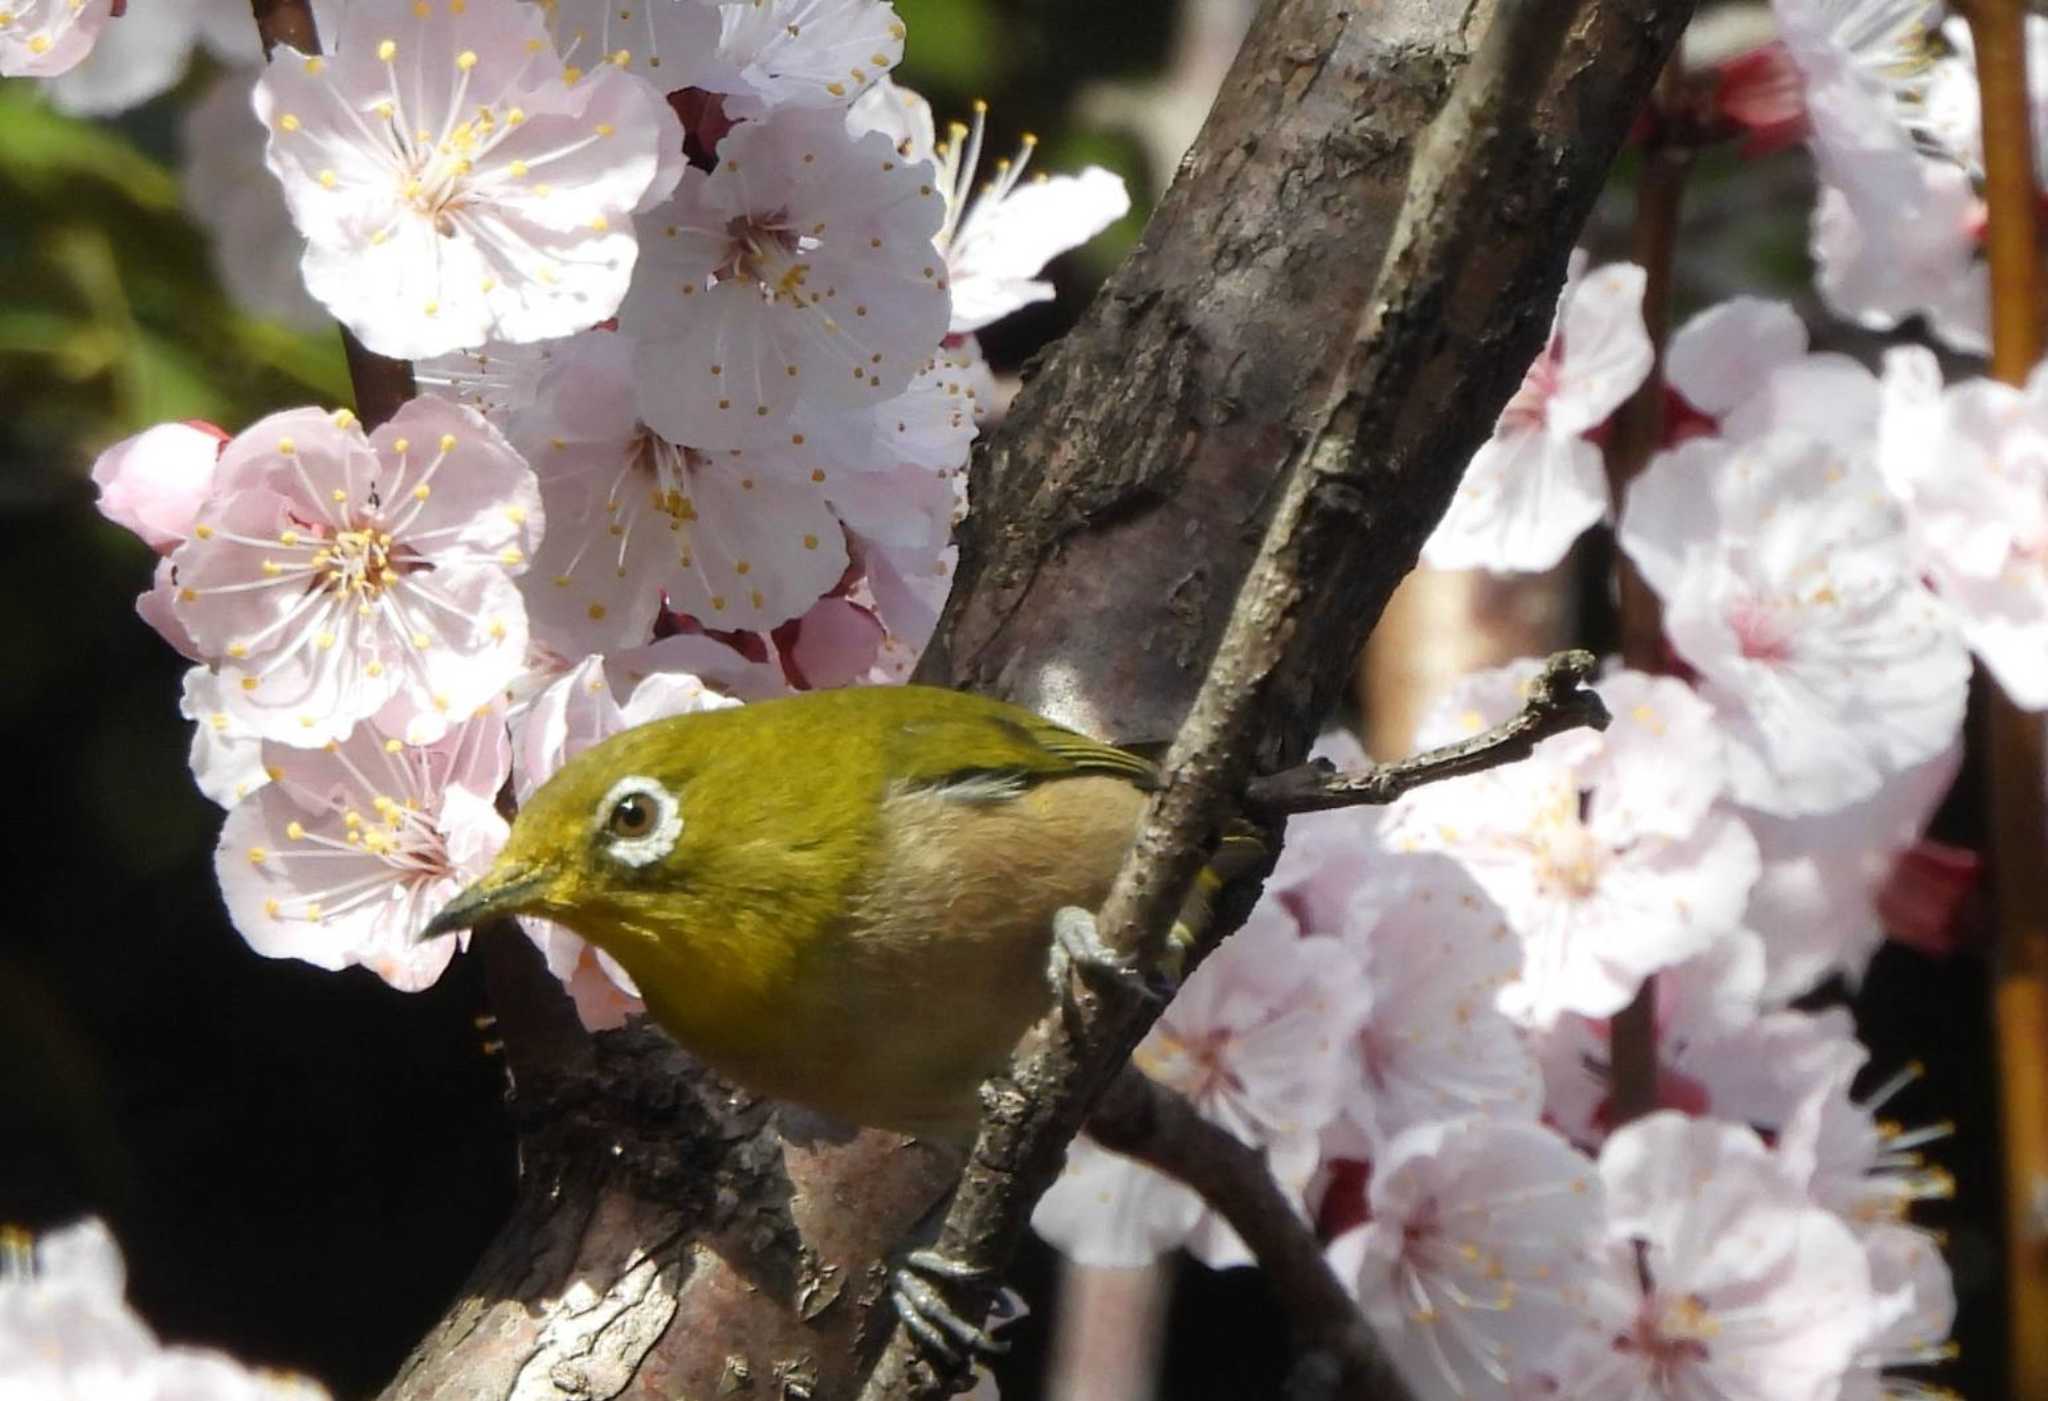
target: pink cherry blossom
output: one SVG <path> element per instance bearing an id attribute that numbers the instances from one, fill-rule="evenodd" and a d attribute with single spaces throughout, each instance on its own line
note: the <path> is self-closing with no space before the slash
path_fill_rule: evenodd
<path id="1" fill-rule="evenodd" d="M 497 428 L 508 432 L 534 404 L 542 379 L 552 366 L 559 350 L 581 342 L 571 338 L 533 343 L 494 342 L 414 362 L 415 379 L 422 390 L 474 409 Z"/>
<path id="2" fill-rule="evenodd" d="M 118 1247 L 102 1222 L 89 1218 L 31 1240 L 12 1227 L 0 1232 L 0 1395 L 15 1401 L 294 1401 L 325 1401 L 327 1393 L 310 1379 L 269 1369 L 252 1369 L 219 1352 L 187 1346 L 163 1346 L 124 1298 L 125 1269 Z"/>
<path id="3" fill-rule="evenodd" d="M 1709 709 L 1680 682 L 1621 672 L 1598 683 L 1616 722 L 1604 734 L 1582 731 L 1551 738 L 1519 764 L 1422 788 L 1387 809 L 1382 836 L 1395 851 L 1441 851 L 1463 866 L 1499 907 L 1524 946 L 1520 977 L 1503 989 L 1501 1007 L 1524 1025 L 1547 1026 L 1565 1012 L 1606 1017 L 1626 1004 L 1647 974 L 1690 958 L 1739 925 L 1746 896 L 1759 868 L 1756 844 L 1738 817 L 1714 805 L 1726 781 L 1719 742 Z M 1538 663 L 1528 661 L 1465 679 L 1439 706 L 1417 740 L 1425 746 L 1460 738 L 1512 715 Z"/>
<path id="4" fill-rule="evenodd" d="M 775 642 L 784 668 L 803 689 L 825 689 L 867 681 L 877 666 L 882 646 L 889 635 L 876 612 L 848 597 L 830 596 L 818 600 L 804 616 L 776 631 Z"/>
<path id="5" fill-rule="evenodd" d="M 1795 429 L 1829 441 L 1844 451 L 1863 451 L 1876 436 L 1879 401 L 1877 378 L 1857 361 L 1839 353 L 1807 354 L 1806 326 L 1788 304 L 1739 296 L 1697 314 L 1675 333 L 1667 353 L 1667 380 L 1687 402 L 1715 420 L 1720 437 L 1746 441 L 1779 429 Z"/>
<path id="6" fill-rule="evenodd" d="M 1491 438 L 1473 458 L 1443 520 L 1424 546 L 1423 561 L 1433 568 L 1536 572 L 1556 564 L 1581 532 L 1605 516 L 1609 502 L 1601 450 L 1583 435 L 1603 422 L 1644 381 L 1654 356 L 1640 316 L 1645 273 L 1633 264 L 1612 264 L 1566 283 L 1551 340 L 1530 367 L 1521 386 L 1505 408 Z"/>
<path id="7" fill-rule="evenodd" d="M 1878 1116 L 1900 1092 L 1921 1077 L 1918 1067 L 1907 1067 L 1860 1101 L 1851 1094 L 1851 1082 L 1865 1061 L 1859 1054 L 1807 1074 L 1807 1090 L 1794 1112 L 1786 1118 L 1779 1144 L 1781 1157 L 1817 1203 L 1833 1211 L 1857 1231 L 1865 1233 L 1905 1223 L 1916 1203 L 1953 1197 L 1955 1181 L 1945 1169 L 1928 1163 L 1920 1150 L 1953 1134 L 1954 1125 L 1943 1121 L 1913 1128 Z"/>
<path id="8" fill-rule="evenodd" d="M 261 737 L 242 723 L 221 692 L 219 676 L 203 665 L 185 673 L 179 712 L 195 725 L 188 763 L 200 792 L 220 806 L 231 808 L 269 780 L 263 761 Z"/>
<path id="9" fill-rule="evenodd" d="M 1811 242 L 1818 291 L 1833 314 L 1873 331 L 1891 331 L 1918 314 L 1941 341 L 1963 353 L 1985 354 L 1989 352 L 1990 294 L 1988 267 L 1980 252 L 1985 210 L 1968 171 L 1949 162 L 1905 154 L 1892 171 L 1883 197 L 1870 199 L 1876 210 L 1862 208 L 1839 190 L 1823 186 L 1814 213 Z"/>
<path id="10" fill-rule="evenodd" d="M 1562 1394 L 1583 1401 L 1833 1401 L 1879 1318 L 1865 1252 L 1848 1227 L 1810 1201 L 1748 1127 L 1685 1117 L 1667 1110 L 1637 1121 L 1609 1137 L 1598 1162 L 1608 1207 L 1607 1240 L 1580 1297 L 1581 1317 L 1547 1365 Z"/>
<path id="11" fill-rule="evenodd" d="M 202 661 L 202 654 L 177 614 L 178 585 L 177 568 L 170 557 L 158 558 L 150 588 L 138 595 L 135 606 L 138 616 L 181 656 L 193 661 Z"/>
<path id="12" fill-rule="evenodd" d="M 1814 216 L 1813 243 L 1820 291 L 1834 312 L 1873 329 L 1890 330 L 1912 315 L 1925 315 L 1935 333 L 1959 349 L 1981 352 L 1987 347 L 1988 288 L 1976 250 L 1982 212 L 1959 148 L 1967 137 L 1948 114 L 1959 108 L 1956 73 L 1968 71 L 1968 59 L 1929 61 L 1929 7 L 1920 0 L 1774 0 L 1782 35 L 1803 80 L 1803 107 L 1823 189 Z"/>
<path id="13" fill-rule="evenodd" d="M 1552 1132 L 1532 1122 L 1471 1117 L 1414 1126 L 1393 1139 L 1374 1163 L 1369 1224 L 1338 1238 L 1329 1248 L 1330 1264 L 1353 1290 L 1380 1340 L 1420 1395 L 1498 1396 L 1513 1375 L 1540 1362 L 1573 1316 L 1571 1302 L 1603 1226 L 1600 1178 L 1593 1164 Z"/>
<path id="14" fill-rule="evenodd" d="M 1290 818 L 1280 856 L 1264 887 L 1264 897 L 1285 909 L 1304 933 L 1341 934 L 1355 942 L 1409 899 L 1428 876 L 1439 874 L 1433 864 L 1395 855 L 1381 843 L 1380 815 L 1367 808 L 1351 807 Z M 1339 728 L 1323 733 L 1311 748 L 1310 757 L 1345 772 L 1360 772 L 1371 761 L 1353 732 Z"/>
<path id="15" fill-rule="evenodd" d="M 849 563 L 844 533 L 827 493 L 844 468 L 828 437 L 792 432 L 782 442 L 747 448 L 705 449 L 672 441 L 642 421 L 634 406 L 631 369 L 637 348 L 628 336 L 595 331 L 564 346 L 538 388 L 537 403 L 514 431 L 533 457 L 550 523 L 548 536 L 523 586 L 535 628 L 549 646 L 567 656 L 645 643 L 663 604 L 717 629 L 767 631 L 803 613 L 839 583 Z"/>
<path id="16" fill-rule="evenodd" d="M 427 746 L 407 746 L 370 723 L 358 725 L 346 740 L 315 750 L 265 743 L 263 754 L 274 780 L 230 811 L 216 851 L 216 869 L 233 923 L 252 948 L 268 957 L 293 957 L 331 970 L 361 964 L 398 989 L 412 991 L 433 984 L 454 954 L 455 940 L 413 941 L 432 916 L 470 882 L 485 873 L 508 832 L 493 804 L 511 766 L 503 714 L 486 710 Z"/>
<path id="17" fill-rule="evenodd" d="M 977 330 L 1028 304 L 1052 299 L 1054 287 L 1036 276 L 1052 258 L 1091 239 L 1129 212 L 1129 199 L 1120 176 L 1090 165 L 1077 176 L 1040 176 L 1027 183 L 1022 178 L 1036 147 L 1036 138 L 1027 134 L 1016 158 L 996 160 L 993 175 L 976 191 L 987 111 L 986 103 L 975 103 L 972 124 L 951 122 L 944 143 L 936 141 L 931 108 L 922 96 L 885 78 L 854 103 L 848 121 L 855 131 L 874 130 L 886 133 L 904 159 L 937 162 L 947 213 L 936 241 L 948 260 L 954 300 L 950 332 L 957 335 Z"/>
<path id="18" fill-rule="evenodd" d="M 607 63 L 582 76 L 557 61 L 540 9 L 510 0 L 351 0 L 324 58 L 280 46 L 255 94 L 256 111 L 271 132 L 268 160 L 308 246 L 303 272 L 311 293 L 373 350 L 399 358 L 423 358 L 495 340 L 533 341 L 572 333 L 613 316 L 626 292 L 637 253 L 632 213 L 665 197 L 681 167 L 682 131 L 657 93 Z"/>
<path id="19" fill-rule="evenodd" d="M 153 549 L 166 555 L 184 541 L 211 489 L 226 435 L 204 424 L 167 422 L 121 441 L 101 453 L 93 465 L 92 478 L 99 490 L 98 506 L 103 515 L 137 534 Z"/>
<path id="20" fill-rule="evenodd" d="M 1767 1011 L 1760 1005 L 1765 973 L 1761 943 L 1753 935 L 1731 931 L 1702 953 L 1660 973 L 1655 986 L 1654 1035 L 1657 1107 L 1737 1121 L 1777 1132 L 1794 1117 L 1816 1084 L 1854 1069 L 1865 1058 L 1846 1012 Z M 1567 1015 L 1536 1038 L 1545 1084 L 1544 1116 L 1576 1143 L 1597 1147 L 1612 1129 L 1610 1027 L 1606 1020 Z"/>
<path id="21" fill-rule="evenodd" d="M 903 160 L 880 133 L 851 137 L 839 112 L 798 110 L 742 123 L 720 143 L 719 164 L 710 174 L 687 170 L 674 200 L 646 216 L 650 238 L 621 317 L 622 328 L 640 337 L 640 415 L 660 434 L 705 448 L 743 447 L 789 435 L 788 422 L 799 407 L 868 409 L 897 396 L 938 347 L 950 314 L 944 263 L 931 242 L 945 215 L 931 166 Z"/>
<path id="22" fill-rule="evenodd" d="M 1952 1360 L 1956 1350 L 1947 1341 L 1956 1317 L 1956 1298 L 1952 1277 L 1935 1237 L 1906 1225 L 1880 1225 L 1865 1236 L 1866 1254 L 1878 1303 L 1876 1325 L 1844 1381 L 1841 1401 L 1937 1401 L 1948 1393 L 1922 1387 L 1916 1377 L 1884 1375 L 1889 1369 L 1934 1366 Z"/>
<path id="23" fill-rule="evenodd" d="M 1731 793 L 1746 805 L 1785 816 L 1826 812 L 1869 797 L 1888 776 L 1942 752 L 1960 726 L 1968 679 L 1968 653 L 1909 562 L 1903 521 L 1869 461 L 1802 434 L 1775 432 L 1741 444 L 1700 438 L 1658 456 L 1632 486 L 1619 531 L 1622 546 L 1664 602 L 1666 631 L 1680 656 L 1700 674 L 1699 692 L 1714 705 L 1727 744 Z"/>
<path id="24" fill-rule="evenodd" d="M 1928 66 L 1925 57 L 1928 10 L 1925 0 L 1772 0 L 1779 30 L 1791 59 L 1804 76 L 1817 159 L 1832 183 L 1843 184 L 1843 166 L 1853 169 L 1858 156 L 1871 145 L 1909 137 L 1912 120 L 1927 86 Z"/>
<path id="25" fill-rule="evenodd" d="M 1762 937 L 1768 966 L 1762 998 L 1776 1004 L 1805 993 L 1836 972 L 1857 983 L 1888 932 L 1880 905 L 1901 855 L 1913 846 L 1951 786 L 1963 759 L 1960 740 L 1933 758 L 1887 778 L 1872 796 L 1827 814 L 1787 818 L 1752 812 L 1745 817 L 1756 837 L 1764 861 L 1745 920 Z"/>
<path id="26" fill-rule="evenodd" d="M 26 0 L 11 11 L 9 24 L 0 27 L 0 76 L 49 78 L 69 71 L 86 59 L 112 15 L 112 0 L 88 0 L 75 6 L 68 0 Z"/>
<path id="27" fill-rule="evenodd" d="M 607 64 L 636 75 L 661 94 L 704 84 L 719 37 L 720 21 L 716 6 L 703 0 L 553 0 L 542 7 L 562 61 L 584 71 Z"/>
<path id="28" fill-rule="evenodd" d="M 192 535 L 171 558 L 178 572 L 175 611 L 203 657 L 216 665 L 237 715 L 264 738 L 295 744 L 324 744 L 389 704 L 400 706 L 386 727 L 422 742 L 496 695 L 518 670 L 526 642 L 525 610 L 512 576 L 523 571 L 540 532 L 540 497 L 532 473 L 501 436 L 471 410 L 425 397 L 411 402 L 372 436 L 346 411 L 293 410 L 262 420 L 229 443 Z"/>
<path id="29" fill-rule="evenodd" d="M 1924 570 L 1971 646 L 2015 703 L 2032 710 L 2048 709 L 2048 373 L 2036 372 L 2023 390 L 1980 377 L 1943 388 L 1939 367 L 1930 351 L 1903 347 L 1887 354 L 1884 382 L 1884 415 L 1877 459 L 1885 480 L 1904 506 L 1915 562 Z"/>
<path id="30" fill-rule="evenodd" d="M 1521 973 L 1522 945 L 1495 905 L 1454 862 L 1440 856 L 1381 857 L 1362 881 L 1344 937 L 1362 962 L 1369 1012 L 1354 1041 L 1359 1074 L 1345 1095 L 1344 1125 L 1356 1131 L 1356 1139 L 1329 1140 L 1347 1156 L 1371 1157 L 1399 1133 L 1421 1123 L 1473 1114 L 1532 1121 L 1542 1108 L 1542 1076 L 1521 1031 L 1496 1008 L 1497 997 Z"/>
<path id="31" fill-rule="evenodd" d="M 1187 1097 L 1201 1114 L 1264 1153 L 1275 1178 L 1299 1204 L 1319 1160 L 1318 1134 L 1335 1114 L 1350 1074 L 1343 1053 L 1364 1012 L 1355 959 L 1334 937 L 1299 934 L 1291 919 L 1268 902 L 1191 976 L 1132 1057 L 1140 1070 Z M 1036 1231 L 1080 1264 L 1141 1264 L 1181 1244 L 1213 1267 L 1242 1263 L 1249 1257 L 1232 1230 L 1211 1215 L 1192 1189 L 1081 1139 L 1070 1146 L 1066 1169 L 1033 1211 Z"/>
<path id="32" fill-rule="evenodd" d="M 901 60 L 906 30 L 888 0 L 727 0 L 714 6 L 719 20 L 717 48 L 696 84 L 732 96 L 726 106 L 737 116 L 757 117 L 776 110 L 799 108 L 843 109 Z"/>

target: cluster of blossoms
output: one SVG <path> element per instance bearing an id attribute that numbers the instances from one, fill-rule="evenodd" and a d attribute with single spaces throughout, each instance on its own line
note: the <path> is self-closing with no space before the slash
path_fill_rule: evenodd
<path id="1" fill-rule="evenodd" d="M 322 9 L 322 53 L 279 47 L 261 74 L 194 112 L 263 186 L 200 165 L 192 184 L 237 198 L 256 223 L 290 219 L 293 287 L 377 352 L 414 361 L 424 392 L 371 432 L 346 410 L 289 409 L 230 436 L 203 424 L 165 424 L 112 447 L 94 467 L 103 509 L 161 557 L 141 614 L 195 664 L 184 688 L 198 785 L 228 810 L 216 862 L 232 919 L 254 949 L 334 968 L 361 964 L 400 989 L 432 984 L 451 957 L 447 941 L 415 947 L 412 937 L 506 840 L 500 795 L 523 798 L 582 746 L 645 719 L 809 688 L 904 680 L 929 635 L 949 584 L 967 453 L 994 392 L 973 332 L 1052 291 L 1039 269 L 1127 212 L 1122 182 L 1105 172 L 1024 180 L 1031 145 L 977 186 L 985 114 L 937 135 L 926 103 L 891 80 L 905 28 L 882 0 L 661 0 L 647 7 L 511 0 L 352 0 Z M 629 977 L 565 931 L 535 921 L 531 932 L 593 1026 L 613 1026 L 640 1006 Z M 83 35 L 92 12 L 60 3 L 45 17 Z"/>
<path id="2" fill-rule="evenodd" d="M 110 449 L 95 468 L 103 508 L 161 556 L 141 614 L 195 664 L 184 687 L 199 786 L 228 810 L 217 861 L 232 918 L 253 948 L 421 988 L 440 976 L 452 946 L 411 936 L 505 841 L 500 796 L 525 797 L 576 752 L 633 723 L 810 688 L 901 681 L 929 636 L 949 582 L 966 453 L 992 390 L 973 332 L 1050 291 L 1038 270 L 1127 209 L 1112 175 L 1022 179 L 1030 147 L 976 191 L 983 119 L 937 132 L 925 103 L 890 80 L 905 32 L 882 0 L 346 0 L 323 11 L 325 54 L 283 49 L 193 110 L 192 199 L 217 219 L 233 289 L 287 316 L 323 308 L 377 352 L 416 361 L 425 392 L 372 432 L 344 411 L 288 410 L 230 437 L 203 425 L 166 424 Z M 1809 345 L 1787 306 L 1740 297 L 1694 317 L 1667 347 L 1670 439 L 1622 500 L 1610 499 L 1599 429 L 1651 370 L 1640 268 L 1574 269 L 1552 334 L 1424 553 L 1436 567 L 1546 570 L 1603 519 L 1665 611 L 1667 676 L 1613 668 L 1599 684 L 1614 726 L 1548 739 L 1527 762 L 1420 791 L 1383 813 L 1302 819 L 1251 923 L 1194 974 L 1137 1053 L 1137 1064 L 1267 1157 L 1422 1396 L 1833 1398 L 1911 1394 L 1888 1369 L 1938 1360 L 1955 1308 L 1945 1264 L 1908 1209 L 1948 1187 L 1882 1110 L 1848 1016 L 1792 1005 L 1829 978 L 1857 979 L 1896 916 L 1900 870 L 1936 871 L 1920 833 L 1953 777 L 1972 652 L 2022 705 L 2048 707 L 2048 385 L 1944 384 L 1925 350 L 1897 349 L 1878 373 Z M 1730 69 L 1728 110 L 1813 143 L 1824 187 L 1814 229 L 1823 291 L 1842 315 L 1882 328 L 1919 313 L 1953 345 L 1982 347 L 1984 306 L 1967 33 L 1922 29 L 1923 5 L 1892 0 L 1776 0 L 1784 48 Z M 1221 1267 L 1245 1249 L 1189 1190 L 1082 1140 L 1036 1214 L 1040 1231 L 1084 1262 L 1127 1265 L 1182 1246 Z M 79 73 L 133 21 L 102 0 L 29 0 L 0 24 L 0 73 Z M 1657 1113 L 1617 1128 L 1610 1101 L 1610 1021 L 1654 978 Z M 589 1026 L 616 1026 L 641 1006 L 626 972 L 561 928 L 528 924 Z M 1425 724 L 1421 744 L 1460 739 L 1516 710 L 1533 662 L 1468 677 Z M 215 32 L 209 0 L 189 0 L 166 64 Z M 1776 107 L 1738 89 L 1748 73 L 1770 78 Z"/>
<path id="3" fill-rule="evenodd" d="M 1420 1397 L 1811 1398 L 1932 1396 L 1924 1369 L 1945 1359 L 1956 1297 L 1935 1236 L 1910 1222 L 1912 1206 L 1952 1188 L 1919 1151 L 1947 1128 L 1902 1129 L 1886 1108 L 1914 1075 L 1876 1076 L 1845 1009 L 1805 1010 L 1807 996 L 1835 978 L 1854 986 L 1883 939 L 1944 940 L 1974 864 L 1921 836 L 1957 772 L 1972 655 L 2020 706 L 2048 707 L 2048 377 L 2018 389 L 1979 378 L 1947 386 L 1927 349 L 1894 348 L 1875 371 L 1843 355 L 1810 352 L 1807 328 L 1785 304 L 1738 296 L 1690 319 L 1666 347 L 1666 441 L 1622 499 L 1610 499 L 1604 425 L 1651 371 L 1641 268 L 1574 266 L 1547 345 L 1471 466 L 1423 558 L 1440 569 L 1549 570 L 1603 520 L 1663 611 L 1662 676 L 1612 666 L 1597 684 L 1614 724 L 1546 740 L 1526 762 L 1418 790 L 1382 814 L 1300 817 L 1252 923 L 1189 981 L 1136 1058 L 1267 1158 Z M 1953 346 L 1982 349 L 1985 325 L 1975 88 L 1966 29 L 1925 29 L 1927 5 L 1886 0 L 1775 0 L 1781 45 L 1727 65 L 1721 97 L 1755 137 L 1808 138 L 1824 185 L 1814 239 L 1823 295 L 1844 318 L 1885 330 L 1916 314 Z M 1243 1260 L 1242 1246 L 1182 1186 L 1082 1141 L 1035 1217 L 1039 1230 L 1082 1261 L 1128 1266 L 1181 1246 L 1214 1265 Z M 1538 664 L 1531 660 L 1464 678 L 1424 722 L 1417 747 L 1460 740 L 1515 713 Z M 1612 1105 L 1613 1019 L 1650 985 L 1656 1110 L 1624 1125 Z"/>

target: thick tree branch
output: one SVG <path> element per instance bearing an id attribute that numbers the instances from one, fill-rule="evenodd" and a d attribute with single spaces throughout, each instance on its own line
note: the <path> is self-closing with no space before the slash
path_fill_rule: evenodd
<path id="1" fill-rule="evenodd" d="M 1288 1312 L 1303 1359 L 1298 1371 L 1330 1373 L 1362 1385 L 1365 1394 L 1388 1399 L 1407 1392 L 1384 1358 L 1351 1297 L 1329 1267 L 1312 1229 L 1291 1205 L 1273 1177 L 1262 1154 L 1204 1118 L 1183 1098 L 1126 1064 L 1113 1081 L 1088 1121 L 1088 1133 L 1101 1145 L 1161 1171 L 1188 1185 L 1233 1228 L 1265 1273 Z"/>
<path id="2" fill-rule="evenodd" d="M 1343 773 L 1321 759 L 1277 773 L 1253 778 L 1246 786 L 1244 805 L 1255 816 L 1271 818 L 1364 805 L 1385 805 L 1426 784 L 1480 772 L 1528 757 L 1542 740 L 1578 728 L 1605 729 L 1611 719 L 1600 697 L 1585 684 L 1597 668 L 1597 659 L 1589 652 L 1574 650 L 1553 655 L 1533 681 L 1522 710 L 1506 721 L 1469 738 L 1396 761 L 1372 764 L 1362 773 Z"/>
<path id="3" fill-rule="evenodd" d="M 1502 198 L 1540 129 L 1539 108 L 1555 77 L 1565 89 L 1601 63 L 1633 64 L 1637 99 L 1678 34 L 1685 6 L 1631 13 L 1623 24 L 1610 7 L 1516 0 L 1501 7 L 1484 41 L 1419 150 L 1376 287 L 1356 309 L 1337 362 L 1283 468 L 1279 498 L 1213 661 L 1165 763 L 1166 780 L 1098 917 L 1109 944 L 1154 959 L 1227 813 L 1238 808 L 1273 705 L 1292 673 L 1308 672 L 1327 703 L 1401 572 L 1412 565 L 1422 532 L 1440 512 L 1472 445 L 1468 436 L 1455 460 L 1414 461 L 1399 428 L 1415 394 L 1460 371 L 1444 364 L 1443 318 L 1486 274 L 1489 260 L 1473 253 L 1502 215 Z M 1009 1078 L 987 1086 L 983 1128 L 937 1243 L 941 1254 L 998 1276 L 1081 1119 L 1158 1012 L 1150 1005 L 1113 1001 L 1079 990 L 1068 1008 L 1047 1015 L 1021 1042 Z M 945 1394 L 952 1382 L 919 1359 L 908 1330 L 899 1330 L 863 1393 L 868 1401 Z M 1395 482 L 1421 503 L 1417 529 L 1360 535 L 1359 518 L 1373 488 Z M 1470 416 L 1490 424 L 1512 382 L 1504 365 L 1464 366 L 1467 386 L 1496 396 Z M 986 1313 L 988 1290 L 963 1284 L 953 1301 L 970 1318 Z M 1556 270 L 1565 248 L 1521 249 Z M 1346 644 L 1327 655 L 1304 649 L 1346 631 Z M 1346 1377 L 1344 1394 L 1362 1394 L 1372 1375 Z M 1523 324 L 1515 372 L 1535 348 Z M 1385 551 L 1395 538 L 1399 569 L 1389 570 Z M 1363 597 L 1365 616 L 1336 614 Z M 1608 155 L 1623 123 L 1606 134 Z"/>

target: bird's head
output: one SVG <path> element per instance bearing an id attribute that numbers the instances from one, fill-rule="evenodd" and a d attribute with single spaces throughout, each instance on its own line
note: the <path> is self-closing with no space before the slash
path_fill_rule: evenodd
<path id="1" fill-rule="evenodd" d="M 571 759 L 525 803 L 491 869 L 452 900 L 418 935 L 422 941 L 508 915 L 540 915 L 579 928 L 614 911 L 661 897 L 682 883 L 687 847 L 686 789 L 706 742 L 715 742 L 716 716 L 699 714 L 655 722 L 618 734 Z"/>

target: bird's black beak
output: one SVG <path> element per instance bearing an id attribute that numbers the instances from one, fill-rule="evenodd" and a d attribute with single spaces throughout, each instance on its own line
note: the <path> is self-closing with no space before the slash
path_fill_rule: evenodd
<path id="1" fill-rule="evenodd" d="M 500 915 L 523 912 L 551 880 L 548 870 L 524 866 L 496 867 L 460 893 L 419 931 L 414 940 L 418 943 L 474 926 Z"/>

